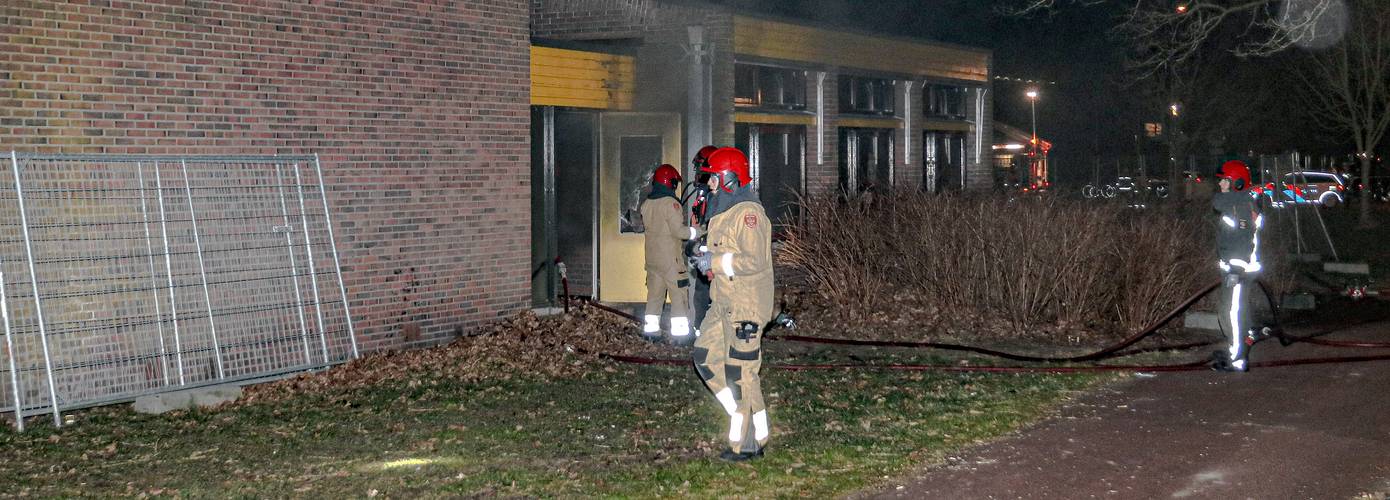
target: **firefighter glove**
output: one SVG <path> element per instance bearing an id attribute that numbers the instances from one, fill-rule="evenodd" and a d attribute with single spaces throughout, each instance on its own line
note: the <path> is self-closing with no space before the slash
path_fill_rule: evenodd
<path id="1" fill-rule="evenodd" d="M 694 259 L 697 268 L 701 274 L 709 274 L 712 267 L 712 257 L 710 252 L 704 252 L 696 255 Z"/>
<path id="2" fill-rule="evenodd" d="M 1240 283 L 1241 276 L 1239 271 L 1234 271 L 1225 275 L 1224 278 L 1223 285 L 1226 287 L 1233 287 Z"/>

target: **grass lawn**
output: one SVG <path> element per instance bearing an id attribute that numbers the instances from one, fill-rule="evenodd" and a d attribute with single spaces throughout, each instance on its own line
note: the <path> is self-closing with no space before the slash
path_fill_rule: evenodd
<path id="1" fill-rule="evenodd" d="M 37 422 L 26 433 L 0 432 L 0 495 L 173 495 L 193 497 L 397 497 L 480 496 L 649 497 L 682 496 L 829 496 L 854 491 L 924 464 L 937 463 L 966 445 L 1006 434 L 1040 417 L 1072 392 L 1109 379 L 1110 375 L 977 374 L 847 370 L 804 372 L 764 369 L 764 387 L 774 434 L 765 459 L 734 465 L 717 460 L 725 418 L 689 368 L 597 363 L 582 376 L 545 380 L 529 377 L 466 384 L 446 381 L 400 381 L 213 410 L 144 416 L 116 406 L 77 413 L 77 424 L 55 430 Z M 866 349 L 856 352 L 787 354 L 782 343 L 769 343 L 769 361 L 953 362 L 943 358 Z"/>

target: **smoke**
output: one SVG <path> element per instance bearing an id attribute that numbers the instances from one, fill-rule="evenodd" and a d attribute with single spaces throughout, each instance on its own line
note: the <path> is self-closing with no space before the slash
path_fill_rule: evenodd
<path id="1" fill-rule="evenodd" d="M 1339 43 L 1345 36 L 1349 27 L 1349 13 L 1345 0 L 1283 0 L 1277 25 L 1294 44 L 1302 48 L 1315 50 L 1329 48 Z"/>
<path id="2" fill-rule="evenodd" d="M 633 22 L 640 24 L 650 23 L 654 18 L 657 7 L 655 0 L 557 0 L 554 4 L 555 9 L 562 12 L 591 12 L 597 10 L 614 10 L 625 12 Z"/>

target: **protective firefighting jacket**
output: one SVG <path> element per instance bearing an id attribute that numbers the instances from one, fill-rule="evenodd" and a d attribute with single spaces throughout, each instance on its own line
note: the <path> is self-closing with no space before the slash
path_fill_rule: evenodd
<path id="1" fill-rule="evenodd" d="M 1263 222 L 1256 200 L 1250 193 L 1238 191 L 1224 192 L 1213 195 L 1213 206 L 1219 220 L 1217 224 L 1218 229 L 1217 244 L 1219 263 L 1223 271 L 1252 273 L 1260 271 L 1258 232 Z"/>
<path id="2" fill-rule="evenodd" d="M 718 195 L 710 209 L 707 236 L 707 246 L 711 255 L 711 302 L 727 305 L 732 321 L 751 321 L 761 325 L 770 320 L 774 305 L 774 285 L 771 246 L 772 225 L 751 186 L 743 186 L 731 193 Z"/>
<path id="3" fill-rule="evenodd" d="M 645 270 L 667 276 L 683 274 L 686 269 L 686 262 L 682 252 L 683 241 L 689 237 L 689 230 L 683 223 L 682 206 L 672 191 L 664 186 L 654 185 L 652 193 L 642 204 L 640 210 L 645 228 Z"/>

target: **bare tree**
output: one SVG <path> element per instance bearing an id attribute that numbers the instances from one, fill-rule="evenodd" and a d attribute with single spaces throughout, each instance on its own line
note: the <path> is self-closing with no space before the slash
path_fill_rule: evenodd
<path id="1" fill-rule="evenodd" d="M 1345 18 L 1346 26 L 1345 35 L 1340 42 L 1329 49 L 1317 52 L 1308 57 L 1309 64 L 1299 73 L 1311 98 L 1310 114 L 1323 128 L 1350 135 L 1353 140 L 1360 166 L 1363 189 L 1359 204 L 1361 226 L 1372 225 L 1370 214 L 1371 164 L 1373 152 L 1385 137 L 1390 124 L 1390 2 L 1383 0 L 1353 0 L 1351 16 Z"/>
<path id="2" fill-rule="evenodd" d="M 1068 4 L 1082 6 L 1116 3 L 1125 4 L 1127 12 L 1121 24 L 1115 28 L 1117 33 L 1133 41 L 1140 50 L 1136 51 L 1134 63 L 1151 74 L 1188 61 L 1223 26 L 1233 24 L 1241 26 L 1241 42 L 1230 50 L 1240 56 L 1262 56 L 1274 54 L 1296 45 L 1313 44 L 1325 38 L 1327 14 L 1338 9 L 1344 0 L 1013 0 L 1000 10 L 1012 15 L 1028 15 L 1049 12 Z"/>
<path id="3" fill-rule="evenodd" d="M 1228 135 L 1244 123 L 1269 97 L 1268 93 L 1250 88 L 1253 82 L 1247 82 L 1247 71 L 1229 64 L 1233 56 L 1208 50 L 1197 54 L 1184 64 L 1175 65 L 1149 78 L 1132 80 L 1137 93 L 1144 96 L 1149 110 L 1163 113 L 1165 122 L 1163 134 L 1168 151 L 1168 180 L 1173 189 L 1183 186 L 1181 174 L 1185 166 L 1184 158 L 1202 153 L 1202 146 L 1221 146 Z"/>

